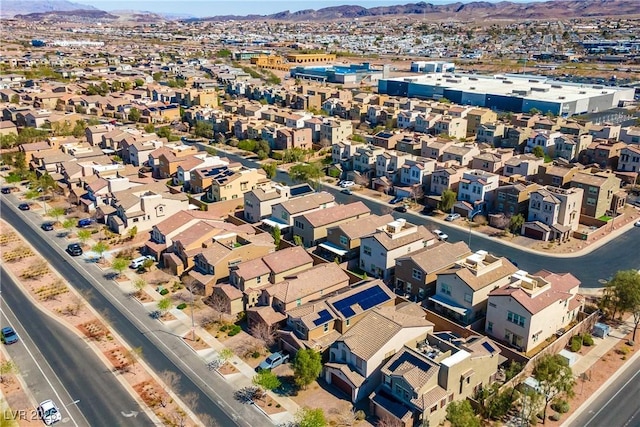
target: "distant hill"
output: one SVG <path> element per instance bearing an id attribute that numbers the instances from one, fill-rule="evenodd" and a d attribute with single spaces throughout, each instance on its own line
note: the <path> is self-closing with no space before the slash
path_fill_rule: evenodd
<path id="1" fill-rule="evenodd" d="M 400 5 L 374 7 L 370 8 L 350 5 L 329 7 L 316 10 L 310 9 L 294 12 L 284 11 L 270 15 L 220 16 L 190 20 L 222 21 L 227 20 L 274 20 L 297 21 L 324 21 L 342 19 L 369 18 L 388 16 L 394 16 L 411 15 L 429 20 L 458 19 L 456 20 L 474 21 L 492 19 L 555 19 L 606 16 L 623 16 L 640 15 L 640 0 L 552 0 L 544 2 L 517 3 L 507 1 L 495 3 L 484 1 L 465 3 L 434 4 L 423 2 Z"/>
<path id="2" fill-rule="evenodd" d="M 84 10 L 99 10 L 93 6 L 62 0 L 30 0 L 26 1 L 4 0 L 0 0 L 0 17 L 12 17 L 16 15 L 24 15 L 34 13 L 42 13 L 54 11 L 68 11 L 81 9 Z"/>
<path id="3" fill-rule="evenodd" d="M 73 22 L 88 22 L 114 20 L 120 18 L 107 12 L 95 9 L 91 10 L 77 9 L 79 10 L 59 11 L 53 11 L 24 14 L 19 14 L 14 16 L 15 19 L 34 21 L 48 21 Z"/>

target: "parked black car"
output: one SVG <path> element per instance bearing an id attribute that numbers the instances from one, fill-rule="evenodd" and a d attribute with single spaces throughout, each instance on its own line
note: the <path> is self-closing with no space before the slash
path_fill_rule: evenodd
<path id="1" fill-rule="evenodd" d="M 18 209 L 25 211 L 30 210 L 31 205 L 28 203 L 22 203 L 18 205 Z"/>
<path id="2" fill-rule="evenodd" d="M 54 223 L 50 222 L 46 222 L 41 225 L 42 230 L 47 231 L 52 231 L 54 228 Z"/>
<path id="3" fill-rule="evenodd" d="M 81 247 L 78 243 L 72 243 L 67 246 L 67 251 L 70 255 L 74 256 L 78 256 L 83 254 L 83 251 Z"/>

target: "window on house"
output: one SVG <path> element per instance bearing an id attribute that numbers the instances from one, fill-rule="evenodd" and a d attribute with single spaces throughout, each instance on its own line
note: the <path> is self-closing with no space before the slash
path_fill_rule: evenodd
<path id="1" fill-rule="evenodd" d="M 493 322 L 488 322 L 487 325 L 487 330 L 488 332 L 492 332 L 493 330 Z"/>
<path id="2" fill-rule="evenodd" d="M 468 303 L 472 303 L 472 296 L 473 295 L 466 293 L 464 295 L 464 301 Z"/>
<path id="3" fill-rule="evenodd" d="M 441 291 L 442 293 L 447 295 L 451 295 L 451 289 L 450 285 L 446 284 L 447 283 L 442 283 L 441 286 Z"/>
<path id="4" fill-rule="evenodd" d="M 422 271 L 416 269 L 412 269 L 412 278 L 416 280 L 422 280 Z"/>
<path id="5" fill-rule="evenodd" d="M 371 248 L 367 246 L 363 246 L 363 253 L 368 256 L 371 256 Z"/>
<path id="6" fill-rule="evenodd" d="M 341 245 L 346 246 L 348 245 L 348 240 L 346 236 L 340 236 L 339 241 Z"/>
<path id="7" fill-rule="evenodd" d="M 325 333 L 328 332 L 329 328 L 329 324 L 327 323 L 325 323 L 323 327 L 323 330 Z"/>
<path id="8" fill-rule="evenodd" d="M 512 312 L 508 311 L 507 320 L 512 323 L 513 323 L 522 327 L 524 327 L 525 323 L 525 317 L 522 316 Z"/>

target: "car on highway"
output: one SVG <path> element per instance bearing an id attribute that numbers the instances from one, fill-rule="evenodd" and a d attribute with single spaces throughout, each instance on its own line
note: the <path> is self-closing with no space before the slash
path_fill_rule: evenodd
<path id="1" fill-rule="evenodd" d="M 340 192 L 347 195 L 352 195 L 353 193 L 349 188 L 345 188 L 340 191 Z"/>
<path id="2" fill-rule="evenodd" d="M 78 221 L 77 227 L 80 228 L 86 228 L 90 226 L 93 222 L 94 221 L 90 218 L 83 218 Z"/>
<path id="3" fill-rule="evenodd" d="M 68 245 L 66 250 L 70 255 L 75 256 L 79 256 L 83 254 L 83 251 L 81 246 L 77 243 L 72 243 Z"/>
<path id="4" fill-rule="evenodd" d="M 441 241 L 447 241 L 449 236 L 445 233 L 438 229 L 437 229 L 433 231 L 433 234 Z"/>
<path id="5" fill-rule="evenodd" d="M 147 256 L 143 256 L 133 259 L 130 264 L 129 267 L 135 269 L 142 267 L 147 260 L 155 261 L 154 257 L 149 255 L 145 255 Z"/>
<path id="6" fill-rule="evenodd" d="M 454 221 L 461 218 L 461 215 L 457 213 L 451 213 L 446 216 L 445 221 L 450 221 L 448 222 Z"/>
<path id="7" fill-rule="evenodd" d="M 61 421 L 62 417 L 60 412 L 58 408 L 54 402 L 50 399 L 49 399 L 42 402 L 38 405 L 37 410 L 38 415 L 43 421 L 48 426 L 60 421 Z"/>
<path id="8" fill-rule="evenodd" d="M 16 343 L 19 339 L 18 335 L 17 334 L 12 327 L 5 327 L 1 329 L 0 334 L 0 339 L 4 344 L 8 345 Z"/>
<path id="9" fill-rule="evenodd" d="M 41 229 L 45 231 L 50 231 L 54 230 L 54 223 L 52 222 L 46 222 L 41 225 Z"/>
<path id="10" fill-rule="evenodd" d="M 263 370 L 268 370 L 273 369 L 282 364 L 287 362 L 289 359 L 289 355 L 281 352 L 275 352 L 270 355 L 263 361 L 258 365 L 257 369 L 258 371 Z"/>
<path id="11" fill-rule="evenodd" d="M 393 209 L 398 212 L 405 213 L 407 212 L 407 207 L 405 205 L 400 205 Z"/>
<path id="12" fill-rule="evenodd" d="M 21 211 L 26 211 L 31 209 L 31 204 L 29 203 L 22 203 L 18 205 L 18 209 L 23 210 Z"/>

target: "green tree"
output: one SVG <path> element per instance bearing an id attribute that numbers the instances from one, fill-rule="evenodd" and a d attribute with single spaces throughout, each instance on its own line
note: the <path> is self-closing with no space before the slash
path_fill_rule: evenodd
<path id="1" fill-rule="evenodd" d="M 136 108 L 131 108 L 131 110 L 129 112 L 128 118 L 129 120 L 137 123 L 140 119 L 141 118 L 141 114 L 139 110 Z"/>
<path id="2" fill-rule="evenodd" d="M 77 234 L 78 236 L 78 238 L 83 245 L 90 239 L 91 235 L 91 231 L 90 230 L 86 230 L 82 229 L 84 230 L 79 230 Z"/>
<path id="3" fill-rule="evenodd" d="M 93 252 L 96 252 L 99 256 L 102 261 L 103 259 L 104 253 L 109 250 L 109 246 L 105 243 L 101 241 L 99 241 L 91 248 Z"/>
<path id="4" fill-rule="evenodd" d="M 538 158 L 543 158 L 545 155 L 543 147 L 539 146 L 535 146 L 532 150 L 531 152 Z"/>
<path id="5" fill-rule="evenodd" d="M 144 131 L 148 133 L 152 133 L 155 132 L 155 126 L 151 123 L 148 124 L 144 126 Z"/>
<path id="6" fill-rule="evenodd" d="M 303 245 L 302 238 L 298 235 L 294 235 L 293 238 L 294 244 L 297 246 L 301 246 Z"/>
<path id="7" fill-rule="evenodd" d="M 56 222 L 59 222 L 59 217 L 65 214 L 65 209 L 60 207 L 56 207 L 51 209 L 50 209 L 48 213 L 51 217 L 55 218 Z"/>
<path id="8" fill-rule="evenodd" d="M 128 260 L 124 258 L 118 257 L 114 259 L 112 263 L 111 268 L 117 272 L 117 276 L 118 278 L 122 277 L 122 274 L 128 266 Z"/>
<path id="9" fill-rule="evenodd" d="M 456 202 L 457 196 L 456 192 L 447 189 L 442 192 L 441 199 L 438 205 L 438 209 L 444 212 L 450 212 Z"/>
<path id="10" fill-rule="evenodd" d="M 74 219 L 70 218 L 67 219 L 65 219 L 62 223 L 62 227 L 67 231 L 65 232 L 70 233 L 73 228 L 75 227 L 76 223 L 76 222 Z"/>
<path id="11" fill-rule="evenodd" d="M 164 73 L 160 72 L 156 72 L 152 74 L 152 77 L 155 82 L 161 81 L 164 77 Z"/>
<path id="12" fill-rule="evenodd" d="M 324 412 L 322 408 L 310 408 L 306 407 L 301 409 L 297 412 L 295 417 L 298 427 L 323 427 L 327 426 L 327 421 Z"/>
<path id="13" fill-rule="evenodd" d="M 195 125 L 193 133 L 197 136 L 209 139 L 213 137 L 213 128 L 211 123 L 204 121 L 197 121 Z"/>
<path id="14" fill-rule="evenodd" d="M 277 376 L 270 370 L 261 370 L 253 377 L 252 382 L 253 384 L 264 389 L 273 391 L 281 386 L 281 382 Z"/>
<path id="15" fill-rule="evenodd" d="M 611 312 L 613 319 L 619 311 L 619 313 L 630 312 L 634 315 L 634 320 L 635 326 L 632 340 L 635 341 L 635 337 L 636 331 L 640 323 L 640 275 L 635 269 L 618 271 L 610 281 L 606 284 L 604 292 L 602 304 Z"/>
<path id="16" fill-rule="evenodd" d="M 292 166 L 289 170 L 289 174 L 292 179 L 297 182 L 308 182 L 317 180 L 323 176 L 321 165 L 317 163 L 303 163 Z"/>
<path id="17" fill-rule="evenodd" d="M 134 84 L 136 88 L 139 87 L 143 86 L 145 83 L 146 82 L 142 79 L 139 78 L 134 80 Z"/>
<path id="18" fill-rule="evenodd" d="M 172 305 L 171 299 L 166 297 L 161 299 L 157 302 L 157 306 L 158 310 L 160 310 L 162 314 L 164 314 L 170 310 Z"/>
<path id="19" fill-rule="evenodd" d="M 267 176 L 267 178 L 272 179 L 276 176 L 277 170 L 277 166 L 275 162 L 268 162 L 270 163 L 266 163 L 261 166 L 262 168 L 265 172 Z"/>
<path id="20" fill-rule="evenodd" d="M 156 132 L 157 135 L 162 138 L 166 138 L 169 140 L 171 139 L 172 133 L 171 128 L 168 126 L 164 126 L 159 128 L 158 128 Z"/>
<path id="21" fill-rule="evenodd" d="M 133 240 L 136 236 L 138 232 L 138 230 L 137 226 L 133 226 L 128 232 L 128 236 L 130 240 Z"/>
<path id="22" fill-rule="evenodd" d="M 509 223 L 509 227 L 510 231 L 514 234 L 519 234 L 522 227 L 525 221 L 524 217 L 522 214 L 518 214 L 511 217 Z"/>
<path id="23" fill-rule="evenodd" d="M 281 240 L 281 232 L 280 228 L 276 226 L 272 229 L 271 234 L 274 240 L 274 245 L 275 243 L 276 248 L 280 246 L 279 245 Z"/>
<path id="24" fill-rule="evenodd" d="M 133 284 L 135 291 L 135 295 L 139 297 L 142 293 L 147 284 L 145 280 L 141 278 L 137 278 L 133 283 Z"/>
<path id="25" fill-rule="evenodd" d="M 321 372 L 322 368 L 321 354 L 313 349 L 302 349 L 297 352 L 292 365 L 292 368 L 294 372 L 294 381 L 298 387 L 305 389 L 310 384 L 317 379 Z"/>
<path id="26" fill-rule="evenodd" d="M 10 99 L 10 103 L 15 104 L 19 104 L 20 102 L 20 98 L 18 94 L 13 94 Z"/>
<path id="27" fill-rule="evenodd" d="M 467 399 L 460 401 L 454 401 L 449 404 L 446 409 L 446 419 L 451 423 L 452 427 L 480 427 L 481 425 L 480 419 L 476 416 L 470 403 Z"/>
<path id="28" fill-rule="evenodd" d="M 573 390 L 575 383 L 572 372 L 567 359 L 557 354 L 548 354 L 539 359 L 534 368 L 532 375 L 539 383 L 540 391 L 544 398 L 543 425 L 546 420 L 547 410 L 549 403 L 557 397 L 563 396 L 572 397 L 574 393 Z"/>
<path id="29" fill-rule="evenodd" d="M 216 51 L 216 57 L 219 58 L 230 58 L 232 54 L 232 53 L 229 49 L 223 48 L 224 49 L 220 49 L 217 53 Z"/>

